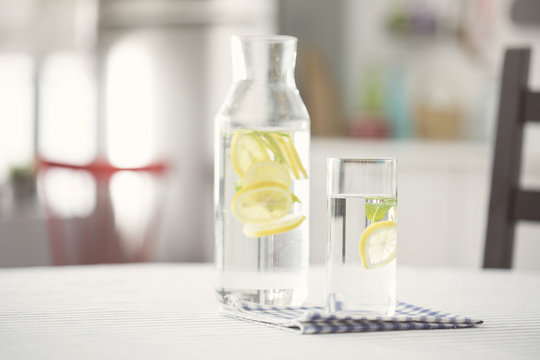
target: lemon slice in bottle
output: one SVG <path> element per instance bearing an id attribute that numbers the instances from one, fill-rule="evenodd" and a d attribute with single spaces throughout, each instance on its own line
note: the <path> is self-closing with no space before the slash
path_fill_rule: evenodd
<path id="1" fill-rule="evenodd" d="M 291 137 L 290 136 L 286 138 L 286 141 L 289 147 L 290 152 L 294 165 L 297 169 L 297 171 L 299 174 L 299 178 L 302 178 L 307 179 L 308 177 L 307 172 L 302 163 L 293 141 Z"/>
<path id="2" fill-rule="evenodd" d="M 255 238 L 260 237 L 274 235 L 290 231 L 297 227 L 305 220 L 305 216 L 301 215 L 289 214 L 278 220 L 260 224 L 247 224 L 243 226 L 243 231 L 246 236 Z"/>
<path id="3" fill-rule="evenodd" d="M 397 246 L 397 223 L 393 221 L 381 221 L 372 224 L 365 229 L 361 236 L 360 240 L 359 251 L 363 264 L 366 269 L 374 269 L 386 265 L 396 258 Z"/>
<path id="4" fill-rule="evenodd" d="M 270 133 L 271 137 L 274 139 L 275 143 L 278 148 L 280 153 L 283 158 L 283 161 L 288 167 L 291 171 L 293 175 L 296 179 L 300 179 L 300 175 L 298 167 L 294 160 L 294 157 L 288 143 L 282 135 L 274 133 Z"/>
<path id="5" fill-rule="evenodd" d="M 267 162 L 271 160 L 268 152 L 264 144 L 254 132 L 247 130 L 238 130 L 234 132 L 231 144 L 231 159 L 234 170 L 242 179 L 249 168 L 258 163 Z"/>
<path id="6" fill-rule="evenodd" d="M 252 185 L 260 182 L 267 181 L 271 181 L 279 183 L 289 187 L 291 180 L 288 170 L 284 166 L 277 162 L 271 162 L 269 161 L 256 164 L 250 167 L 247 171 L 243 180 L 243 185 L 246 186 Z"/>
<path id="7" fill-rule="evenodd" d="M 250 224 L 258 224 L 277 220 L 285 216 L 291 210 L 293 203 L 293 199 L 292 195 L 286 186 L 278 182 L 268 181 L 263 181 L 252 185 L 246 186 L 236 193 L 232 200 L 231 207 L 233 213 L 238 220 Z"/>

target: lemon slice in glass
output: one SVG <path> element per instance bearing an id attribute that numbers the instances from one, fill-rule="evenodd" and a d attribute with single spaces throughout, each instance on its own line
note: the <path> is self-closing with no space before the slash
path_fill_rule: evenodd
<path id="1" fill-rule="evenodd" d="M 365 229 L 361 236 L 359 248 L 360 255 L 364 266 L 367 269 L 374 269 L 386 265 L 395 259 L 397 247 L 397 223 L 393 221 L 381 221 L 372 224 Z"/>
<path id="2" fill-rule="evenodd" d="M 243 185 L 246 186 L 252 185 L 264 181 L 271 181 L 279 183 L 289 187 L 291 181 L 288 170 L 284 166 L 277 162 L 263 162 L 254 165 L 250 167 L 247 171 L 243 181 Z"/>
<path id="3" fill-rule="evenodd" d="M 299 215 L 289 214 L 278 220 L 270 222 L 259 224 L 247 224 L 243 226 L 243 231 L 246 236 L 255 238 L 260 237 L 273 235 L 283 233 L 291 230 L 299 226 L 305 219 L 305 215 Z"/>
<path id="4" fill-rule="evenodd" d="M 244 177 L 248 169 L 257 163 L 266 162 L 271 160 L 268 152 L 264 144 L 254 132 L 247 130 L 238 130 L 234 132 L 231 144 L 231 159 L 233 167 L 237 174 L 242 178 Z"/>
<path id="5" fill-rule="evenodd" d="M 271 181 L 263 181 L 252 185 L 246 186 L 235 194 L 232 200 L 231 207 L 233 213 L 237 219 L 243 222 L 251 224 L 258 224 L 277 220 L 285 216 L 291 210 L 293 203 L 293 199 L 292 195 L 286 186 L 280 183 Z"/>

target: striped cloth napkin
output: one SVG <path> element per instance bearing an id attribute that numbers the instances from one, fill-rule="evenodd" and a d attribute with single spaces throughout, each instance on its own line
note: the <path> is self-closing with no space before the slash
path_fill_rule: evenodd
<path id="1" fill-rule="evenodd" d="M 374 316 L 349 313 L 327 313 L 323 307 L 281 307 L 261 305 L 243 301 L 229 296 L 227 303 L 222 309 L 223 314 L 240 319 L 264 324 L 304 334 L 321 334 L 377 331 L 463 328 L 473 327 L 484 322 L 481 320 L 449 314 L 401 302 L 397 303 L 395 316 Z"/>

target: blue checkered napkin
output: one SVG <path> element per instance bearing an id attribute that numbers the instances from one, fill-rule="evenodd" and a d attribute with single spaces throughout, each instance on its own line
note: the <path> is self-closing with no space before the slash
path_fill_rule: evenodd
<path id="1" fill-rule="evenodd" d="M 261 305 L 243 301 L 233 298 L 228 298 L 228 305 L 222 309 L 225 314 L 241 319 L 279 327 L 304 334 L 344 333 L 355 332 L 398 330 L 442 329 L 471 327 L 482 324 L 482 320 L 454 315 L 420 307 L 401 302 L 397 303 L 395 316 L 373 316 L 350 313 L 336 313 L 332 314 L 325 312 L 324 307 L 278 307 Z"/>

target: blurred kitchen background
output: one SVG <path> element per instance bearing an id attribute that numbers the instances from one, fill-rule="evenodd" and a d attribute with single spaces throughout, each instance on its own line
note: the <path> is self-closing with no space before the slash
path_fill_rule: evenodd
<path id="1" fill-rule="evenodd" d="M 394 156 L 398 158 L 399 184 L 400 264 L 481 267 L 483 252 L 499 82 L 504 48 L 529 45 L 533 50 L 531 87 L 540 88 L 540 2 L 532 0 L 332 0 L 0 0 L 0 267 L 142 261 L 213 261 L 213 118 L 231 82 L 230 35 L 282 33 L 299 37 L 296 80 L 312 119 L 311 178 L 311 263 L 324 262 L 325 222 L 325 163 L 327 156 Z M 518 228 L 515 262 L 517 268 L 540 268 L 540 226 L 522 223 Z M 530 187 L 540 187 L 540 129 L 531 125 L 527 133 L 522 181 Z"/>

